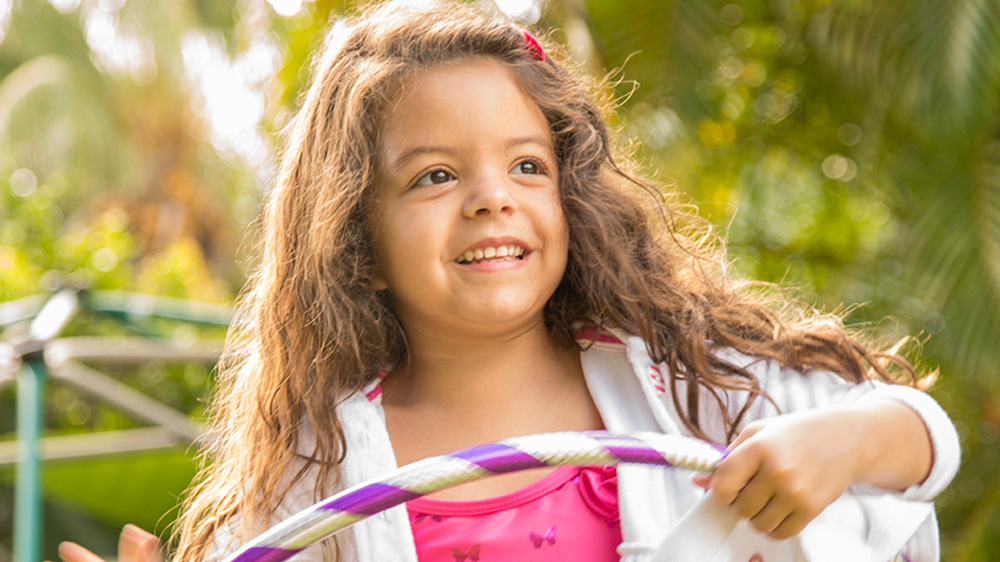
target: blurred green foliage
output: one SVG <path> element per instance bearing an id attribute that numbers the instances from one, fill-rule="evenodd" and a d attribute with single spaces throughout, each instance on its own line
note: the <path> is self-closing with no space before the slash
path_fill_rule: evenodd
<path id="1" fill-rule="evenodd" d="M 67 224 L 59 200 L 66 189 L 65 181 L 54 178 L 40 185 L 31 170 L 23 168 L 13 172 L 0 173 L 0 211 L 3 221 L 0 232 L 0 262 L 6 270 L 0 289 L 0 300 L 10 300 L 38 293 L 63 281 L 54 277 L 69 273 L 78 282 L 99 289 L 123 288 L 133 275 L 131 259 L 135 252 L 134 241 L 128 230 L 130 216 L 121 209 L 111 209 L 90 221 Z"/>
<path id="2" fill-rule="evenodd" d="M 956 419 L 965 456 L 962 472 L 938 503 L 945 560 L 986 561 L 1000 548 L 1000 387 L 994 372 L 1000 361 L 1000 54 L 1000 3 L 977 0 L 665 0 L 552 0 L 543 3 L 537 29 L 547 29 L 583 67 L 599 75 L 617 68 L 608 86 L 620 105 L 612 121 L 652 177 L 690 197 L 725 236 L 738 274 L 795 286 L 804 299 L 828 310 L 846 306 L 850 319 L 889 341 L 914 333 L 924 343 L 915 358 L 923 369 L 941 371 L 933 392 Z M 65 282 L 222 302 L 235 296 L 253 252 L 237 253 L 238 242 L 273 174 L 273 154 L 309 76 L 309 59 L 331 20 L 354 9 L 354 1 L 309 0 L 291 17 L 276 13 L 277 0 L 178 1 L 128 0 L 119 2 L 22 0 L 13 3 L 0 54 L 0 302 L 49 290 Z M 113 531 L 126 521 L 155 521 L 165 504 L 105 511 L 80 496 L 73 470 L 118 470 L 99 464 L 66 467 L 59 484 L 49 483 L 53 533 L 64 539 L 87 534 L 97 550 L 113 551 Z M 197 417 L 211 376 L 196 367 L 153 365 L 115 375 Z M 241 107 L 258 117 L 250 132 L 222 135 L 193 67 L 214 55 L 222 62 L 209 72 L 264 93 Z M 133 421 L 58 386 L 51 393 L 49 427 L 63 432 L 130 426 Z M 137 38 L 139 66 L 107 58 L 97 30 L 109 20 L 123 38 Z M 82 317 L 71 330 L 115 334 L 124 328 L 108 318 Z M 0 392 L 0 433 L 13 430 L 10 387 Z M 183 326 L 155 326 L 152 331 L 185 338 Z M 0 544 L 7 544 L 4 512 L 0 505 Z M 175 482 L 189 465 L 162 473 Z M 245 142 L 260 132 L 264 149 Z M 245 95 L 238 89 L 229 94 L 234 104 Z"/>

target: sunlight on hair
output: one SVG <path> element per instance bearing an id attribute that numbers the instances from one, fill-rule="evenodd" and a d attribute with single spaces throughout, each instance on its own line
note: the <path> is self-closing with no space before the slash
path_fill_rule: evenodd
<path id="1" fill-rule="evenodd" d="M 402 8 L 417 11 L 424 11 L 432 8 L 438 4 L 438 0 L 396 0 L 392 3 L 398 8 Z"/>
<path id="2" fill-rule="evenodd" d="M 327 49 L 325 50 L 321 64 L 323 66 L 330 64 L 330 59 L 334 58 L 340 51 L 345 41 L 349 35 L 350 29 L 346 24 L 343 19 L 336 19 L 333 23 L 327 33 L 326 38 Z"/>
<path id="3" fill-rule="evenodd" d="M 536 0 L 495 0 L 495 4 L 503 13 L 522 24 L 528 25 L 536 23 L 540 17 L 541 13 L 541 8 L 540 3 Z"/>

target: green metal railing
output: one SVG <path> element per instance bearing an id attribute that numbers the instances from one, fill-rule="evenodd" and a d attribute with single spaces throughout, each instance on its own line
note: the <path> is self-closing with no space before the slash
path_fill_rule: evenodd
<path id="1" fill-rule="evenodd" d="M 221 343 L 179 347 L 157 339 L 148 328 L 148 322 L 155 318 L 209 326 L 227 326 L 231 320 L 231 310 L 228 306 L 134 293 L 63 290 L 47 297 L 37 296 L 0 304 L 0 328 L 5 336 L 15 326 L 28 328 L 13 337 L 0 340 L 0 384 L 13 379 L 17 386 L 17 428 L 14 519 L 14 561 L 19 562 L 40 562 L 43 534 L 43 466 L 46 455 L 63 458 L 188 443 L 198 436 L 200 428 L 186 416 L 76 361 L 80 359 L 125 360 L 132 362 L 157 359 L 185 361 L 215 361 L 221 350 Z M 114 403 L 159 426 L 163 431 L 127 430 L 115 432 L 115 439 L 98 442 L 85 436 L 50 438 L 53 443 L 70 446 L 44 448 L 45 385 L 52 378 L 60 378 Z M 71 320 L 83 311 L 100 312 L 116 318 L 146 338 L 59 338 Z"/>

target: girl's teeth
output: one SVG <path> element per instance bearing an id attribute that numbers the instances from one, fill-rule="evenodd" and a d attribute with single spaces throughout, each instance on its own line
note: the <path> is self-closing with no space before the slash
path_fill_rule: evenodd
<path id="1" fill-rule="evenodd" d="M 501 259 L 506 258 L 515 259 L 524 256 L 524 248 L 516 246 L 501 246 L 499 247 L 489 247 L 472 250 L 466 252 L 461 256 L 461 260 L 467 263 L 487 259 Z"/>

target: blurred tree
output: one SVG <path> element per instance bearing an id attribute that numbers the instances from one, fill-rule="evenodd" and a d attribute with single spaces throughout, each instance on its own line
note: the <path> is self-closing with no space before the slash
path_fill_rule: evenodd
<path id="1" fill-rule="evenodd" d="M 0 16 L 0 274 L 0 301 L 50 290 L 61 283 L 82 284 L 91 289 L 124 289 L 216 301 L 229 301 L 242 280 L 233 256 L 246 211 L 256 207 L 258 175 L 239 158 L 216 149 L 209 143 L 208 122 L 197 110 L 196 94 L 185 67 L 183 47 L 201 35 L 235 35 L 236 2 L 60 1 L 24 0 L 5 3 L 10 17 Z M 86 540 L 103 552 L 114 552 L 117 530 L 129 520 L 163 531 L 164 516 L 193 474 L 192 452 L 170 451 L 99 461 L 51 464 L 46 478 L 46 557 L 54 559 L 58 540 Z M 200 416 L 210 380 L 204 367 L 196 365 L 169 368 L 152 363 L 140 369 L 118 369 L 116 377 L 193 416 Z M 137 427 L 137 421 L 69 387 L 53 384 L 48 395 L 47 428 L 58 434 Z M 0 546 L 0 561 L 10 544 L 12 469 L 0 467 Z M 124 333 L 120 324 L 92 315 L 77 319 L 68 334 L 104 335 Z M 13 387 L 0 387 L 0 436 L 13 439 Z M 194 337 L 178 327 L 161 332 L 160 337 Z"/>
<path id="2" fill-rule="evenodd" d="M 133 253 L 116 258 L 140 263 L 179 242 L 195 240 L 214 274 L 226 286 L 206 287 L 202 298 L 226 299 L 240 282 L 233 260 L 239 226 L 225 200 L 246 191 L 254 196 L 256 183 L 244 164 L 218 154 L 207 145 L 207 123 L 196 111 L 182 59 L 182 44 L 188 31 L 212 24 L 232 26 L 235 16 L 221 19 L 222 9 L 207 15 L 197 9 L 199 2 L 104 1 L 48 2 L 41 0 L 22 0 L 16 4 L 0 50 L 0 155 L 0 167 L 11 171 L 12 192 L 28 198 L 39 185 L 50 191 L 47 196 L 61 216 L 58 225 L 89 224 L 108 210 L 123 209 L 134 242 Z M 218 2 L 230 11 L 235 12 L 235 2 Z M 8 252 L 19 247 L 3 239 Z M 19 296 L 3 291 L 0 297 Z"/>
<path id="3" fill-rule="evenodd" d="M 956 418 L 966 456 L 963 472 L 940 502 L 947 560 L 988 560 L 1000 546 L 1000 476 L 996 472 L 1000 393 L 994 371 L 1000 357 L 1000 276 L 1000 205 L 1000 4 L 975 0 L 940 2 L 881 0 L 877 2 L 784 0 L 661 2 L 588 0 L 585 15 L 602 64 L 606 68 L 624 67 L 624 77 L 642 84 L 629 98 L 632 84 L 619 84 L 625 131 L 641 140 L 637 149 L 664 180 L 693 196 L 707 216 L 726 230 L 737 269 L 749 276 L 793 284 L 831 307 L 848 304 L 853 322 L 876 322 L 876 329 L 889 335 L 906 333 L 927 335 L 922 354 L 927 364 L 940 366 L 943 374 L 935 392 Z M 552 2 L 567 13 L 579 13 L 576 2 Z"/>

